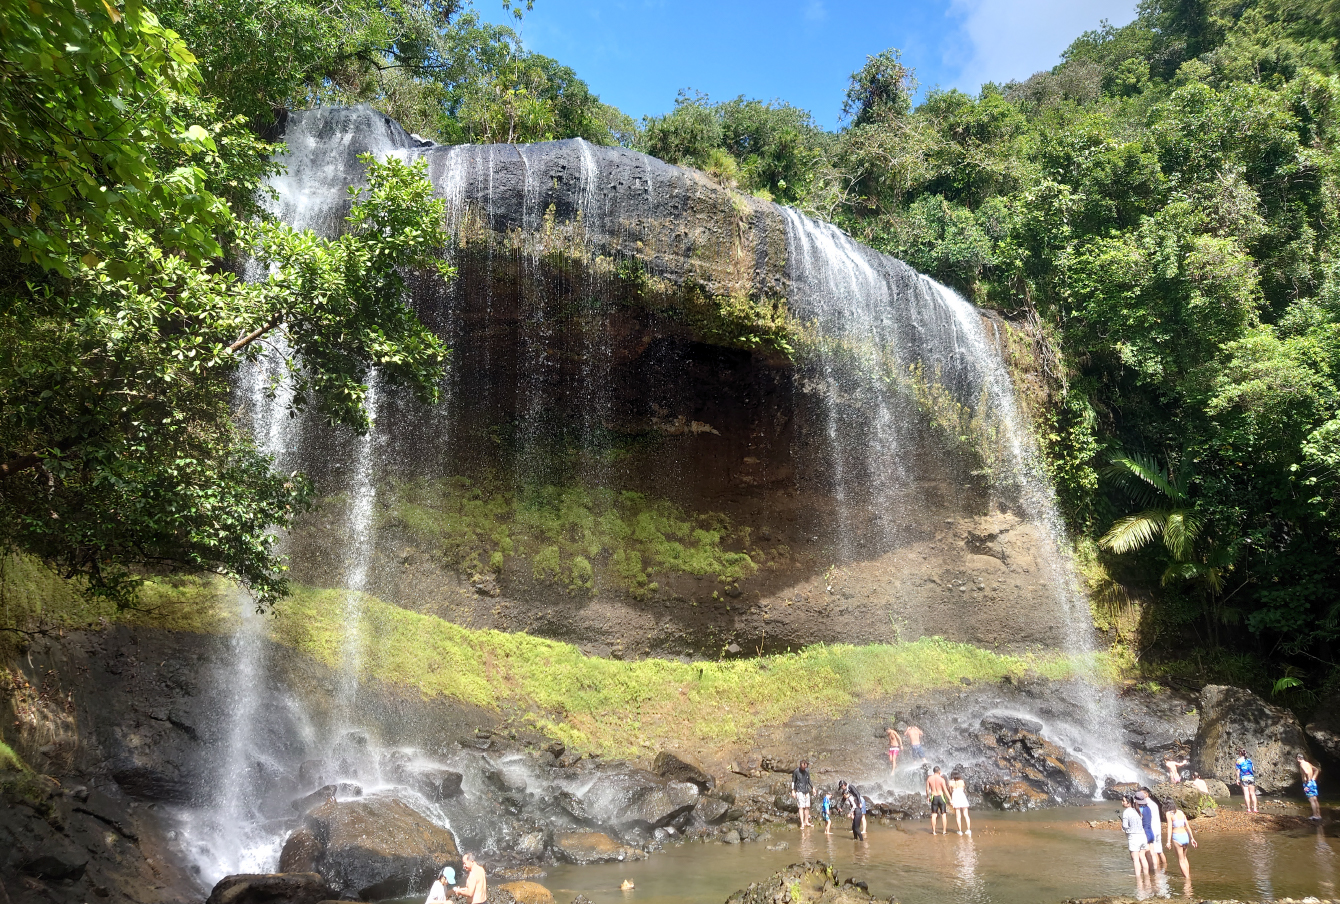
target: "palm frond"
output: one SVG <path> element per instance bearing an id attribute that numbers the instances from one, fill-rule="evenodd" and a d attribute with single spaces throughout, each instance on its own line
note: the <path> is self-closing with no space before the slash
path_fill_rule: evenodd
<path id="1" fill-rule="evenodd" d="M 1138 504 L 1148 507 L 1154 504 L 1162 498 L 1175 503 L 1183 501 L 1185 494 L 1178 484 L 1168 479 L 1165 471 L 1152 456 L 1135 453 L 1131 454 L 1118 454 L 1111 459 L 1109 465 L 1101 470 L 1101 475 L 1117 485 Z"/>
<path id="2" fill-rule="evenodd" d="M 1177 561 L 1186 561 L 1191 558 L 1193 547 L 1203 525 L 1203 519 L 1191 509 L 1181 508 L 1169 512 L 1163 535 L 1164 544 Z"/>
<path id="3" fill-rule="evenodd" d="M 1169 513 L 1165 510 L 1147 510 L 1120 519 L 1098 540 L 1100 547 L 1119 554 L 1139 549 L 1148 544 L 1164 531 Z"/>

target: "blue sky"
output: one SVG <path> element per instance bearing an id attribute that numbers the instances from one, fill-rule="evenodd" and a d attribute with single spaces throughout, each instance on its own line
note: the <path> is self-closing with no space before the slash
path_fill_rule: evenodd
<path id="1" fill-rule="evenodd" d="M 923 87 L 955 87 L 974 92 L 983 81 L 1008 81 L 1051 67 L 1072 39 L 1105 19 L 1120 25 L 1134 18 L 1136 0 L 816 0 L 537 0 L 520 27 L 526 46 L 572 67 L 603 99 L 637 118 L 669 111 L 679 88 L 696 89 L 722 101 L 740 94 L 766 99 L 780 98 L 812 111 L 821 126 L 835 128 L 848 78 L 870 54 L 898 46 Z M 488 19 L 509 21 L 495 0 L 479 0 L 475 7 Z"/>

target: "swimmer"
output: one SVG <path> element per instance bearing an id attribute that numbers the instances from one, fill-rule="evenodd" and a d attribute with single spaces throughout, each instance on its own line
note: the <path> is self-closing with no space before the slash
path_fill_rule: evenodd
<path id="1" fill-rule="evenodd" d="M 1312 813 L 1310 820 L 1320 822 L 1322 818 L 1320 812 L 1317 779 L 1321 771 L 1319 767 L 1310 763 L 1303 755 L 1299 754 L 1297 758 L 1299 768 L 1303 778 L 1303 793 L 1311 805 Z"/>
<path id="2" fill-rule="evenodd" d="M 930 807 L 932 835 L 936 834 L 936 820 L 938 815 L 942 821 L 942 834 L 947 835 L 947 817 L 950 792 L 940 766 L 935 766 L 925 785 L 925 793 Z"/>
<path id="3" fill-rule="evenodd" d="M 956 824 L 959 836 L 965 834 L 964 825 L 966 821 L 966 834 L 972 836 L 971 821 L 968 811 L 970 803 L 966 793 L 966 784 L 960 773 L 956 771 L 951 774 L 948 784 L 950 791 L 950 805 L 954 810 L 956 818 Z M 946 833 L 947 831 L 947 815 L 946 817 Z"/>
<path id="4" fill-rule="evenodd" d="M 1238 774 L 1238 783 L 1242 789 L 1246 808 L 1248 812 L 1255 813 L 1259 812 L 1257 798 L 1256 780 L 1253 763 L 1245 749 L 1240 749 L 1240 754 L 1235 764 Z"/>
<path id="5" fill-rule="evenodd" d="M 1187 848 L 1198 847 L 1187 816 L 1172 799 L 1166 799 L 1164 809 L 1167 816 L 1167 832 L 1169 842 L 1177 854 L 1180 868 L 1184 877 L 1189 880 L 1190 874 Z"/>
<path id="6" fill-rule="evenodd" d="M 902 741 L 898 733 L 892 726 L 886 729 L 888 741 L 888 756 L 891 763 L 891 774 L 896 772 L 897 759 L 901 751 Z"/>

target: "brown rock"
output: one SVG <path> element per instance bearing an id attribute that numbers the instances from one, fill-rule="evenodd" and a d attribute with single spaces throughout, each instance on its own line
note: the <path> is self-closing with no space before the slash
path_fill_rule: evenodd
<path id="1" fill-rule="evenodd" d="M 1051 804 L 1051 799 L 1045 794 L 1026 782 L 1016 780 L 999 782 L 986 785 L 982 791 L 984 798 L 1005 810 L 1025 810 L 1045 807 Z"/>
<path id="2" fill-rule="evenodd" d="M 282 873 L 275 874 L 240 874 L 226 877 L 214 886 L 206 904 L 315 904 L 335 896 L 324 879 L 314 872 L 294 873 Z"/>
<path id="3" fill-rule="evenodd" d="M 640 850 L 620 843 L 601 832 L 572 832 L 555 834 L 552 847 L 555 854 L 562 859 L 575 864 L 584 864 L 643 859 L 647 856 Z"/>
<path id="4" fill-rule="evenodd" d="M 310 829 L 301 826 L 291 834 L 284 844 L 280 856 L 279 869 L 281 873 L 317 873 L 317 865 L 324 852 L 324 846 Z"/>
<path id="5" fill-rule="evenodd" d="M 1201 720 L 1195 743 L 1193 765 L 1202 776 L 1218 778 L 1225 781 L 1236 781 L 1237 774 L 1234 764 L 1240 748 L 1245 748 L 1255 764 L 1258 789 L 1265 793 L 1277 792 L 1298 784 L 1300 779 L 1295 758 L 1299 753 L 1310 756 L 1302 728 L 1292 713 L 1268 703 L 1248 690 L 1225 686 L 1208 685 L 1202 689 L 1200 701 Z"/>
<path id="6" fill-rule="evenodd" d="M 537 883 L 529 881 L 514 881 L 496 886 L 500 889 L 510 894 L 517 904 L 554 904 L 554 897 L 548 889 Z"/>
<path id="7" fill-rule="evenodd" d="M 694 784 L 702 791 L 712 790 L 716 783 L 714 777 L 707 772 L 700 761 L 693 755 L 663 751 L 657 754 L 653 764 L 653 772 L 661 777 Z"/>

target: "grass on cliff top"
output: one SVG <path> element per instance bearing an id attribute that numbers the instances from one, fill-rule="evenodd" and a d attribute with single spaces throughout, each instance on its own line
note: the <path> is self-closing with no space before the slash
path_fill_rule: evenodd
<path id="1" fill-rule="evenodd" d="M 826 711 L 837 716 L 864 698 L 890 695 L 901 689 L 923 690 L 959 685 L 960 679 L 991 680 L 1028 673 L 1061 679 L 1091 665 L 1058 656 L 1009 656 L 937 638 L 892 645 L 825 645 L 753 659 L 690 663 L 660 659 L 622 661 L 586 656 L 573 645 L 522 634 L 469 629 L 360 594 L 361 674 L 415 688 L 426 696 L 445 696 L 522 715 L 529 723 L 577 748 L 633 757 L 670 743 L 705 745 L 746 741 L 763 725 L 777 724 L 801 712 Z M 348 634 L 342 618 L 347 591 L 298 588 L 273 623 L 274 639 L 338 668 Z"/>

